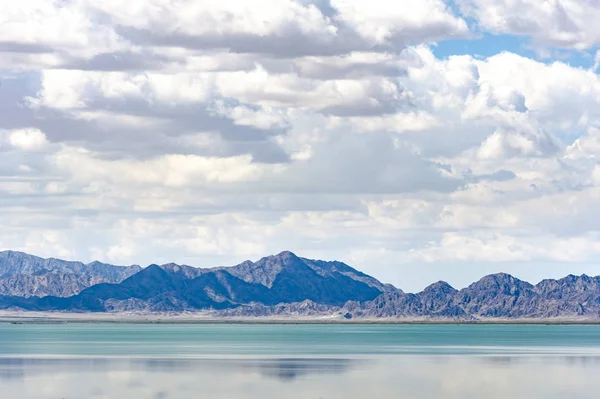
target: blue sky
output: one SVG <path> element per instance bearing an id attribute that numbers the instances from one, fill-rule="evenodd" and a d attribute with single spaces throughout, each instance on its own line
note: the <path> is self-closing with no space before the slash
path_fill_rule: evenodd
<path id="1" fill-rule="evenodd" d="M 563 62 L 572 66 L 587 69 L 593 69 L 595 65 L 595 53 L 598 49 L 598 47 L 583 51 L 564 49 L 542 49 L 536 50 L 536 46 L 526 37 L 510 35 L 496 35 L 487 33 L 477 35 L 470 39 L 454 39 L 437 42 L 432 47 L 433 53 L 439 58 L 446 58 L 455 55 L 470 55 L 476 57 L 487 58 L 502 52 L 509 52 L 537 60 L 544 63 Z"/>

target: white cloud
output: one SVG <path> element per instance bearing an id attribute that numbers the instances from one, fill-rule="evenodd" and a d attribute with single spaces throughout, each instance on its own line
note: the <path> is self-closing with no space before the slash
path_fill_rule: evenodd
<path id="1" fill-rule="evenodd" d="M 359 35 L 375 45 L 400 40 L 404 43 L 413 42 L 431 41 L 441 37 L 458 36 L 464 35 L 468 32 L 468 28 L 464 20 L 453 15 L 449 8 L 440 0 L 424 0 L 417 2 L 402 0 L 391 3 L 384 0 L 332 0 L 331 4 L 338 12 L 336 18 L 355 28 Z"/>
<path id="2" fill-rule="evenodd" d="M 24 151 L 34 151 L 43 150 L 48 145 L 48 141 L 46 135 L 38 129 L 32 128 L 27 129 L 20 129 L 7 132 L 3 134 L 6 143 L 16 149 Z"/>
<path id="3" fill-rule="evenodd" d="M 595 160 L 600 157 L 600 129 L 593 127 L 589 129 L 587 134 L 580 137 L 574 141 L 571 145 L 566 148 L 565 153 L 565 158 L 574 160 L 585 159 L 591 159 Z"/>
<path id="4" fill-rule="evenodd" d="M 212 110 L 215 114 L 224 116 L 233 120 L 235 124 L 245 126 L 253 126 L 261 129 L 284 128 L 288 126 L 288 117 L 285 110 L 275 108 L 267 106 L 258 108 L 256 107 L 252 108 L 245 105 L 228 106 L 221 100 L 217 100 L 212 107 Z"/>
<path id="5" fill-rule="evenodd" d="M 10 68 L 31 69 L 42 66 L 110 70 L 153 68 L 163 64 L 219 65 L 197 50 L 223 50 L 241 54 L 270 54 L 291 57 L 302 55 L 339 55 L 355 50 L 367 50 L 376 44 L 388 43 L 392 48 L 401 49 L 408 42 L 432 41 L 451 36 L 463 35 L 469 31 L 465 22 L 454 14 L 439 0 L 428 0 L 417 6 L 408 2 L 396 3 L 391 14 L 386 3 L 368 4 L 362 1 L 346 2 L 334 2 L 332 6 L 339 9 L 335 18 L 325 14 L 317 4 L 294 0 L 247 0 L 242 3 L 234 0 L 178 0 L 174 2 L 167 0 L 132 1 L 125 4 L 119 1 L 75 0 L 57 1 L 25 0 L 16 5 L 6 2 L 0 3 L 0 51 L 8 56 L 1 61 Z M 367 11 L 369 20 L 361 20 L 356 15 Z"/>
<path id="6" fill-rule="evenodd" d="M 157 0 L 128 2 L 80 0 L 54 2 L 26 0 L 16 5 L 2 4 L 0 19 L 0 190 L 1 246 L 52 256 L 66 256 L 87 260 L 97 257 L 116 263 L 182 262 L 206 266 L 232 263 L 287 249 L 309 256 L 346 260 L 397 283 L 410 275 L 397 268 L 430 262 L 455 265 L 457 275 L 465 264 L 476 260 L 485 265 L 507 262 L 592 262 L 600 257 L 594 240 L 600 218 L 594 212 L 600 199 L 600 79 L 594 68 L 578 68 L 559 61 L 542 62 L 505 51 L 494 56 L 452 55 L 440 59 L 436 54 L 455 47 L 430 48 L 427 43 L 469 35 L 465 21 L 442 1 L 396 2 L 335 0 L 330 2 L 291 1 L 223 1 Z M 482 0 L 464 0 L 460 6 L 478 20 L 479 30 L 532 36 L 537 45 L 587 49 L 598 43 L 594 28 L 595 4 L 563 2 L 564 13 L 573 23 L 567 36 L 556 22 L 556 2 L 499 2 L 494 8 Z"/>
<path id="7" fill-rule="evenodd" d="M 393 132 L 406 132 L 426 130 L 439 125 L 439 121 L 431 114 L 422 112 L 400 112 L 394 114 L 382 116 L 359 117 L 355 116 L 345 117 L 333 116 L 328 118 L 328 122 L 330 126 L 338 128 L 342 125 L 348 129 L 361 133 L 364 132 L 380 132 L 384 131 Z"/>
<path id="8" fill-rule="evenodd" d="M 123 262 L 129 260 L 134 252 L 132 248 L 125 244 L 119 244 L 115 245 L 109 246 L 106 256 L 108 260 L 115 262 Z"/>
<path id="9" fill-rule="evenodd" d="M 42 106 L 61 109 L 86 108 L 95 100 L 110 99 L 114 100 L 129 99 L 138 99 L 150 103 L 156 102 L 168 105 L 178 105 L 183 102 L 204 102 L 210 97 L 212 82 L 211 75 L 200 73 L 181 73 L 177 74 L 151 73 L 98 72 L 66 70 L 44 70 L 42 74 L 42 88 L 37 97 L 30 100 L 33 106 Z"/>
<path id="10" fill-rule="evenodd" d="M 24 0 L 17 3 L 5 1 L 0 2 L 0 9 L 1 43 L 12 43 L 16 45 L 27 45 L 35 47 L 54 46 L 63 51 L 77 50 L 82 51 L 92 51 L 100 48 L 107 49 L 113 48 L 118 45 L 118 38 L 114 32 L 94 24 L 85 8 L 85 2 L 68 0 L 63 2 L 32 0 Z"/>
<path id="11" fill-rule="evenodd" d="M 427 262 L 454 261 L 497 262 L 534 261 L 571 262 L 592 261 L 600 255 L 600 245 L 596 234 L 567 238 L 559 238 L 543 235 L 535 237 L 509 236 L 502 234 L 483 232 L 476 232 L 469 234 L 445 233 L 440 241 L 420 250 L 410 251 L 413 259 Z"/>
<path id="12" fill-rule="evenodd" d="M 293 62 L 294 67 L 298 74 L 303 77 L 322 79 L 340 79 L 342 78 L 353 79 L 363 78 L 371 76 L 395 76 L 404 74 L 409 66 L 420 64 L 419 56 L 408 47 L 399 53 L 363 52 L 353 51 L 343 55 L 329 56 L 309 56 L 297 58 Z"/>
<path id="13" fill-rule="evenodd" d="M 91 182 L 111 184 L 138 185 L 146 184 L 170 187 L 181 187 L 214 183 L 231 183 L 241 181 L 250 181 L 258 179 L 263 171 L 259 164 L 253 164 L 251 156 L 243 156 L 227 158 L 209 157 L 204 157 L 193 155 L 167 154 L 155 159 L 144 161 L 126 160 L 112 161 L 104 160 L 84 149 L 67 147 L 52 155 L 51 161 L 57 169 L 65 173 L 74 181 L 82 183 Z"/>
<path id="14" fill-rule="evenodd" d="M 457 0 L 463 12 L 475 18 L 482 29 L 495 33 L 530 36 L 536 44 L 582 50 L 593 48 L 600 43 L 600 29 L 596 23 L 600 16 L 600 4 L 595 1 L 569 0 L 538 1 L 534 0 Z"/>
<path id="15" fill-rule="evenodd" d="M 517 156 L 542 156 L 552 152 L 558 148 L 553 141 L 552 137 L 542 132 L 536 131 L 524 132 L 497 130 L 483 142 L 477 152 L 477 157 L 481 159 L 505 159 Z"/>
<path id="16" fill-rule="evenodd" d="M 292 73 L 278 74 L 271 74 L 261 68 L 248 72 L 241 71 L 218 74 L 217 87 L 222 95 L 236 99 L 243 102 L 271 106 L 277 106 L 298 107 L 332 113 L 340 113 L 345 115 L 388 112 L 405 104 L 406 100 L 406 94 L 403 89 L 394 78 L 379 77 L 360 79 L 317 80 L 301 78 L 297 75 Z"/>
<path id="17" fill-rule="evenodd" d="M 116 24 L 147 30 L 164 35 L 215 36 L 251 35 L 260 36 L 277 35 L 286 30 L 298 30 L 303 34 L 324 39 L 336 35 L 336 30 L 314 5 L 304 5 L 292 0 L 283 0 L 275 2 L 267 0 L 252 0 L 241 3 L 234 0 L 178 0 L 174 3 L 168 0 L 154 0 L 124 4 L 115 0 L 106 1 L 89 1 L 90 5 L 108 14 Z"/>

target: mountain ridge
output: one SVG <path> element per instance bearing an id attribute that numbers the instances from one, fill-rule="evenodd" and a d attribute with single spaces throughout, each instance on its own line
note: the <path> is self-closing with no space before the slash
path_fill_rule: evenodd
<path id="1" fill-rule="evenodd" d="M 93 285 L 105 282 L 119 282 L 132 275 L 139 272 L 142 268 L 138 265 L 126 266 L 116 266 L 96 261 L 86 264 L 76 261 L 67 261 L 55 258 L 44 258 L 22 252 L 9 250 L 0 252 L 0 295 L 7 295 L 29 297 L 55 296 L 64 297 L 73 295 Z"/>
<path id="2" fill-rule="evenodd" d="M 94 262 L 87 264 L 34 257 L 28 262 L 27 254 L 0 252 L 0 306 L 1 310 L 92 312 L 204 312 L 226 317 L 296 316 L 335 317 L 347 319 L 442 319 L 460 321 L 492 319 L 528 319 L 577 318 L 600 319 L 600 277 L 570 275 L 560 279 L 545 279 L 534 285 L 505 273 L 487 275 L 459 291 L 443 280 L 434 283 L 417 293 L 406 293 L 338 261 L 323 261 L 299 257 L 288 251 L 227 267 L 200 268 L 172 263 L 131 269 Z M 56 291 L 63 294 L 74 290 L 72 278 L 92 275 L 92 271 L 104 273 L 102 277 L 125 276 L 119 281 L 91 283 L 72 295 L 12 295 L 12 290 L 4 288 L 6 281 L 55 278 L 66 289 Z M 8 259 L 17 260 L 16 265 L 9 265 Z M 27 291 L 22 287 L 15 292 Z"/>

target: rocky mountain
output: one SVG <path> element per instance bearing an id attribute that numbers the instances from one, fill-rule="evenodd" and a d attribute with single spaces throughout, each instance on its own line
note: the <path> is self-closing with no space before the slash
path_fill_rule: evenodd
<path id="1" fill-rule="evenodd" d="M 340 262 L 330 262 L 301 258 L 288 251 L 255 262 L 247 261 L 236 266 L 201 269 L 178 264 L 151 265 L 141 270 L 135 267 L 125 268 L 97 263 L 86 265 L 80 263 L 41 259 L 18 253 L 2 252 L 0 256 L 0 287 L 8 286 L 0 291 L 0 309 L 13 309 L 39 311 L 116 312 L 166 312 L 201 311 L 218 317 L 307 317 L 324 316 L 344 319 L 368 319 L 385 318 L 415 320 L 449 320 L 470 321 L 490 319 L 570 318 L 575 319 L 600 319 L 600 277 L 570 276 L 557 280 L 544 280 L 534 285 L 503 273 L 486 276 L 460 291 L 441 281 L 433 284 L 416 294 L 407 293 L 383 283 Z M 53 295 L 40 297 L 34 293 L 52 289 Z"/>
<path id="2" fill-rule="evenodd" d="M 382 283 L 339 262 L 321 262 L 300 258 L 290 252 L 283 252 L 277 255 L 264 258 L 255 263 L 247 261 L 237 266 L 226 268 L 200 269 L 172 264 L 149 266 L 118 284 L 98 284 L 83 290 L 79 294 L 66 298 L 51 296 L 40 298 L 25 298 L 6 295 L 0 299 L 0 308 L 21 308 L 29 310 L 108 311 L 180 311 L 204 309 L 228 309 L 254 303 L 269 306 L 309 301 L 329 307 L 342 306 L 349 300 L 368 301 L 393 288 Z"/>
<path id="3" fill-rule="evenodd" d="M 381 292 L 396 290 L 392 285 L 381 283 L 376 279 L 356 270 L 349 266 L 341 262 L 334 261 L 330 262 L 317 260 L 301 259 L 297 257 L 287 250 L 276 256 L 271 256 L 263 258 L 255 263 L 250 261 L 246 261 L 237 266 L 229 267 L 222 267 L 211 270 L 225 270 L 236 277 L 248 283 L 259 283 L 271 289 L 276 279 L 286 267 L 290 264 L 290 260 L 296 261 L 300 261 L 315 273 L 324 278 L 332 278 L 338 280 L 346 277 L 354 281 L 360 282 L 376 289 Z"/>
<path id="4" fill-rule="evenodd" d="M 577 318 L 600 319 L 600 277 L 578 276 L 571 276 L 558 280 L 544 280 L 535 286 L 507 274 L 500 273 L 486 276 L 480 280 L 459 291 L 444 282 L 435 283 L 418 294 L 407 294 L 400 292 L 382 294 L 373 300 L 359 303 L 348 302 L 340 312 L 350 317 L 367 318 L 394 317 L 399 318 L 446 318 L 462 320 L 493 319 L 522 319 Z"/>
<path id="5" fill-rule="evenodd" d="M 140 271 L 142 267 L 136 266 L 121 267 L 97 262 L 86 264 L 79 262 L 73 262 L 56 259 L 45 259 L 20 252 L 10 251 L 2 251 L 0 255 L 0 295 L 27 297 L 35 296 L 39 297 L 48 296 L 66 297 L 76 295 L 84 289 L 100 283 L 118 283 Z"/>

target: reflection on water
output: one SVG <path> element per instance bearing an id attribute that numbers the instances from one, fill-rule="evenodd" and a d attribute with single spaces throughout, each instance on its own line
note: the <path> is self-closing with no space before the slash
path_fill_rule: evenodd
<path id="1" fill-rule="evenodd" d="M 292 380 L 302 376 L 309 376 L 312 374 L 342 374 L 352 367 L 357 367 L 359 362 L 355 360 L 345 359 L 294 359 L 288 358 L 286 359 L 276 359 L 272 360 L 268 359 L 240 362 L 236 363 L 249 370 L 256 369 L 263 375 L 282 380 Z"/>
<path id="2" fill-rule="evenodd" d="M 529 399 L 598 398 L 600 384 L 600 326 L 405 325 L 136 325 L 0 325 L 0 399 L 98 399 L 121 398 L 144 399 L 180 399 L 197 398 L 220 399 L 268 399 L 491 398 L 525 398 Z"/>
<path id="3" fill-rule="evenodd" d="M 536 398 L 597 398 L 599 388 L 600 358 L 581 356 L 373 356 L 366 358 L 254 358 L 232 359 L 185 359 L 37 358 L 0 358 L 0 390 L 3 398 L 44 399 L 106 398 L 173 399 L 196 398 L 248 398 L 257 399 L 304 398 L 324 399 L 339 398 Z"/>
<path id="4" fill-rule="evenodd" d="M 246 355 L 282 357 L 369 355 L 412 354 L 449 355 L 469 354 L 473 355 L 564 354 L 600 355 L 600 326 L 456 325 L 216 325 L 163 325 L 95 324 L 39 325 L 0 325 L 0 355 L 27 356 L 45 355 L 88 356 L 175 357 L 216 355 L 242 356 Z"/>
<path id="5" fill-rule="evenodd" d="M 192 372 L 213 372 L 230 373 L 236 371 L 254 374 L 255 373 L 281 380 L 292 380 L 301 376 L 313 374 L 341 374 L 358 365 L 367 363 L 366 359 L 328 358 L 281 358 L 269 359 L 265 358 L 225 359 L 176 359 L 160 358 L 138 359 L 100 358 L 0 358 L 0 380 L 24 379 L 26 375 L 47 373 L 68 372 L 75 370 L 105 371 L 110 370 L 134 370 L 150 374 L 155 373 L 161 374 Z"/>

